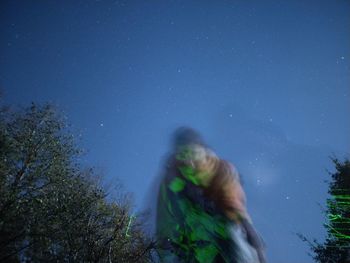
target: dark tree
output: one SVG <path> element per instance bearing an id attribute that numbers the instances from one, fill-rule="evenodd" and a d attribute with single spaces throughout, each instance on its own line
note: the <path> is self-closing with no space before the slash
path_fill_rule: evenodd
<path id="1" fill-rule="evenodd" d="M 326 209 L 327 221 L 324 225 L 327 231 L 326 239 L 323 244 L 320 243 L 315 240 L 311 242 L 302 235 L 298 235 L 303 239 L 301 240 L 308 242 L 313 253 L 313 257 L 316 262 L 323 263 L 350 263 L 350 163 L 348 159 L 342 162 L 335 158 L 332 160 L 336 169 L 335 173 L 330 173 L 331 179 L 328 192 L 330 196 L 327 200 L 327 207 Z"/>
<path id="2" fill-rule="evenodd" d="M 54 108 L 50 105 L 38 106 L 33 103 L 31 107 L 15 111 L 3 108 L 0 111 L 0 262 L 150 262 L 154 244 L 142 231 L 140 219 L 136 218 L 131 222 L 130 202 L 126 199 L 112 200 L 98 183 L 97 176 L 93 169 L 81 167 L 78 162 L 81 151 L 76 148 L 74 141 L 74 136 L 68 131 L 65 123 Z"/>

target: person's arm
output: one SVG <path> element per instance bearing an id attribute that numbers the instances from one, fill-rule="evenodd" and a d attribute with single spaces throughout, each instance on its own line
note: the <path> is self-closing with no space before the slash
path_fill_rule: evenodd
<path id="1" fill-rule="evenodd" d="M 223 201 L 224 207 L 223 205 L 224 212 L 229 219 L 233 220 L 237 223 L 241 224 L 247 235 L 247 240 L 251 246 L 255 248 L 257 252 L 259 259 L 260 263 L 264 263 L 266 262 L 264 250 L 265 245 L 262 239 L 258 234 L 253 226 L 252 221 L 247 211 L 246 206 L 246 199 L 245 194 L 239 180 L 238 174 L 234 169 L 233 172 L 236 172 L 231 179 L 226 179 L 223 188 Z"/>
<path id="2" fill-rule="evenodd" d="M 244 219 L 250 222 L 252 221 L 247 211 L 246 206 L 246 199 L 245 194 L 239 180 L 238 174 L 234 168 L 232 170 L 232 176 L 226 176 L 221 183 L 223 192 L 221 200 L 222 207 L 225 214 L 228 218 L 233 220 L 239 223 Z"/>
<path id="3" fill-rule="evenodd" d="M 265 245 L 262 239 L 258 234 L 252 224 L 247 220 L 243 219 L 241 222 L 242 226 L 245 230 L 247 234 L 247 239 L 250 245 L 256 249 L 261 263 L 264 262 L 266 262 L 264 253 Z"/>

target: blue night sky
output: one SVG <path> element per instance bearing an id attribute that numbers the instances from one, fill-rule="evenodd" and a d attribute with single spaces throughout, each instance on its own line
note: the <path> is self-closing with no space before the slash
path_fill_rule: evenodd
<path id="1" fill-rule="evenodd" d="M 154 184 L 162 166 L 165 154 L 169 151 L 172 131 L 179 125 L 189 125 L 199 130 L 218 155 L 233 162 L 241 174 L 248 201 L 248 207 L 256 227 L 265 239 L 269 263 L 304 263 L 313 261 L 307 254 L 309 248 L 296 236 L 297 232 L 322 240 L 325 234 L 323 227 L 325 217 L 319 204 L 324 205 L 327 197 L 327 169 L 334 171 L 329 156 L 334 155 L 342 159 L 350 156 L 350 67 L 350 2 L 345 0 L 311 1 L 236 1 L 232 0 L 194 1 L 187 0 L 161 1 L 0 1 L 0 86 L 6 104 L 26 106 L 31 102 L 51 102 L 63 111 L 87 152 L 83 162 L 104 172 L 104 185 L 113 185 L 120 179 L 126 191 L 134 193 L 135 209 L 139 210 L 152 205 L 150 200 L 155 196 Z"/>

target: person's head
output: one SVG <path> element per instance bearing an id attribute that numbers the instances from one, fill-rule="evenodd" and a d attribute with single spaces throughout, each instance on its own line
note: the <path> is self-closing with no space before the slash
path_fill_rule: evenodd
<path id="1" fill-rule="evenodd" d="M 174 143 L 176 155 L 176 159 L 180 167 L 184 168 L 182 171 L 183 176 L 187 178 L 192 180 L 196 185 L 206 186 L 210 180 L 216 168 L 218 160 L 217 156 L 206 146 L 201 136 L 198 132 L 191 128 L 187 127 L 180 127 L 175 131 L 174 136 Z"/>
<path id="2" fill-rule="evenodd" d="M 203 139 L 199 132 L 189 127 L 184 126 L 177 128 L 175 132 L 174 133 L 173 138 L 175 149 L 180 148 L 178 147 L 194 144 L 205 146 L 204 140 Z"/>
<path id="3" fill-rule="evenodd" d="M 186 163 L 192 163 L 195 161 L 204 159 L 206 154 L 207 148 L 201 135 L 197 131 L 189 127 L 183 126 L 178 128 L 177 128 L 173 135 L 174 151 L 176 155 L 176 159 L 179 161 L 182 161 Z"/>

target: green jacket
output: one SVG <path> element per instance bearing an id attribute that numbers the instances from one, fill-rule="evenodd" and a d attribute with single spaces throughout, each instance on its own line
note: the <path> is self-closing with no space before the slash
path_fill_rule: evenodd
<path id="1" fill-rule="evenodd" d="M 157 235 L 160 245 L 159 253 L 162 262 L 196 262 L 200 263 L 221 262 L 235 262 L 238 252 L 230 236 L 229 227 L 233 224 L 228 219 L 217 210 L 214 204 L 203 196 L 202 190 L 192 179 L 196 172 L 188 166 L 178 167 L 174 166 L 170 168 L 170 176 L 164 179 L 160 186 L 158 199 L 157 218 Z"/>

